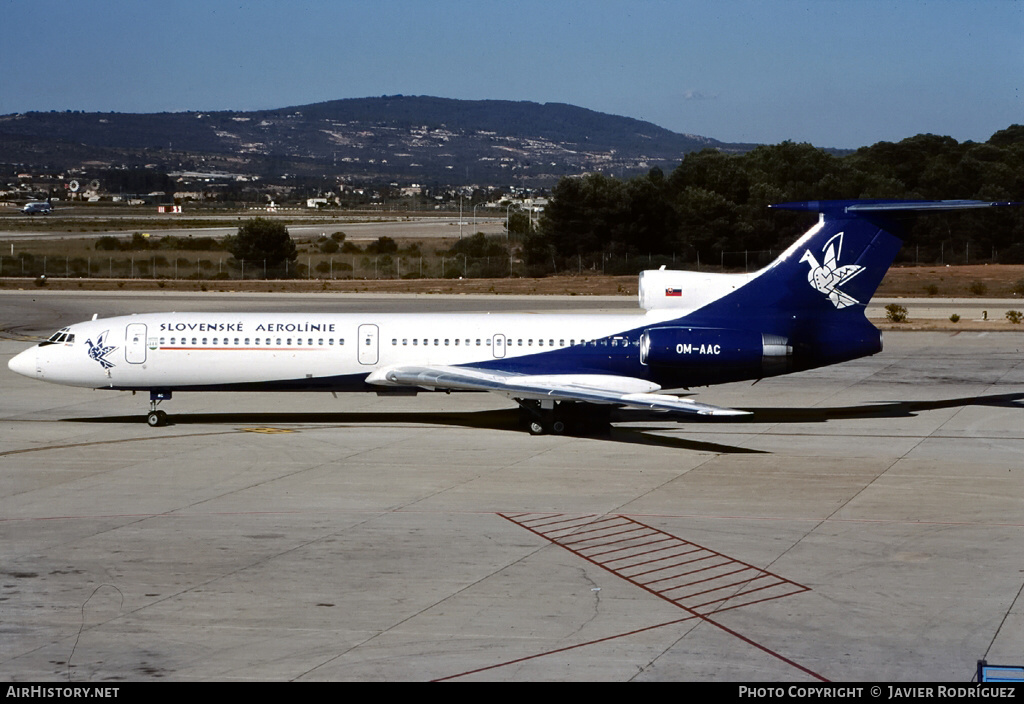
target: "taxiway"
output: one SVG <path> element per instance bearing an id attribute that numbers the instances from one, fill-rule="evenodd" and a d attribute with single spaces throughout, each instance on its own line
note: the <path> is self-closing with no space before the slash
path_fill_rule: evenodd
<path id="1" fill-rule="evenodd" d="M 502 680 L 971 681 L 977 660 L 1020 665 L 1024 642 L 1024 333 L 886 333 L 883 354 L 799 375 L 697 390 L 701 401 L 754 411 L 749 419 L 709 422 L 623 414 L 608 437 L 532 436 L 516 428 L 516 411 L 508 401 L 485 394 L 424 394 L 411 398 L 323 394 L 177 394 L 167 408 L 174 424 L 157 430 L 146 426 L 144 396 L 51 386 L 15 376 L 5 362 L 37 336 L 79 319 L 137 311 L 268 306 L 343 309 L 619 309 L 636 306 L 632 299 L 519 299 L 267 296 L 172 298 L 0 293 L 0 487 L 0 679 L 73 682 L 131 680 Z"/>

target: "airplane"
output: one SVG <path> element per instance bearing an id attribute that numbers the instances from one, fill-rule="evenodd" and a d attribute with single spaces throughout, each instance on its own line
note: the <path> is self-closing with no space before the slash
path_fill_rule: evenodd
<path id="1" fill-rule="evenodd" d="M 622 407 L 701 416 L 740 416 L 749 412 L 702 403 L 682 394 L 692 387 L 765 378 L 848 361 L 882 351 L 882 333 L 866 319 L 865 308 L 900 248 L 901 223 L 910 215 L 1020 204 L 961 200 L 949 201 L 839 200 L 784 203 L 771 208 L 819 213 L 817 223 L 764 269 L 743 275 L 659 269 L 640 273 L 639 312 L 623 314 L 436 314 L 152 313 L 92 320 L 71 325 L 11 359 L 8 367 L 18 374 L 56 384 L 99 389 L 150 391 L 149 426 L 165 426 L 168 415 L 157 406 L 177 392 L 224 391 L 315 391 L 413 394 L 423 391 L 483 391 L 505 396 L 520 405 L 522 420 L 532 434 L 607 431 L 612 408 Z"/>
<path id="2" fill-rule="evenodd" d="M 53 213 L 52 206 L 49 202 L 29 202 L 21 210 L 22 213 L 32 215 L 37 214 L 49 214 Z"/>

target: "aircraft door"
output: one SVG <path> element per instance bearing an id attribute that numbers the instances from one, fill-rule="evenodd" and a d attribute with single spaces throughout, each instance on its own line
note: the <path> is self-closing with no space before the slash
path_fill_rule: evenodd
<path id="1" fill-rule="evenodd" d="M 379 358 L 378 339 L 378 326 L 371 324 L 359 325 L 357 338 L 358 350 L 358 360 L 360 364 L 369 365 L 377 364 Z"/>
<path id="2" fill-rule="evenodd" d="M 128 325 L 126 329 L 125 344 L 125 351 L 126 361 L 133 364 L 140 364 L 146 362 L 147 354 L 146 348 L 147 336 L 147 328 L 145 324 L 134 323 Z"/>
<path id="3" fill-rule="evenodd" d="M 495 358 L 501 358 L 505 357 L 506 340 L 504 335 L 497 334 L 492 337 L 492 353 Z"/>

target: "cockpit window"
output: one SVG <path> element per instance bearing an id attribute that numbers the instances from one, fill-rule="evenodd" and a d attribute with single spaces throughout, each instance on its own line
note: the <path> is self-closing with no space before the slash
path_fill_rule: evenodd
<path id="1" fill-rule="evenodd" d="M 62 328 L 50 336 L 45 342 L 41 343 L 41 346 L 52 344 L 57 344 L 61 343 L 68 344 L 74 343 L 75 335 L 69 332 L 69 328 Z"/>

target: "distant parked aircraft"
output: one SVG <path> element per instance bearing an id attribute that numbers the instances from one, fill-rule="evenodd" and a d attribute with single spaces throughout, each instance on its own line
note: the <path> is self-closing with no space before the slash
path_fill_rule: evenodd
<path id="1" fill-rule="evenodd" d="M 21 209 L 21 212 L 31 215 L 38 214 L 52 214 L 52 205 L 47 202 L 30 202 Z"/>

